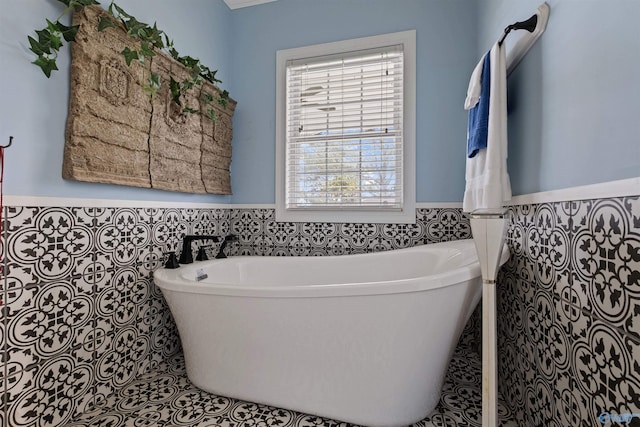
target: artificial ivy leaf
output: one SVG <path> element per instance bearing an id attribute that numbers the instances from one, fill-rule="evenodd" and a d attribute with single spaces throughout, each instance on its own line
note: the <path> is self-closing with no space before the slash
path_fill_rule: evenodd
<path id="1" fill-rule="evenodd" d="M 79 12 L 86 6 L 94 4 L 98 4 L 100 3 L 95 0 L 70 0 L 67 6 L 73 8 L 75 12 Z"/>
<path id="2" fill-rule="evenodd" d="M 56 25 L 57 29 L 62 35 L 64 39 L 68 42 L 72 42 L 76 40 L 75 39 L 77 33 L 80 26 L 79 25 L 71 26 L 66 26 L 61 23 L 58 21 L 56 21 Z"/>
<path id="3" fill-rule="evenodd" d="M 58 51 L 63 44 L 62 45 L 62 40 L 59 34 L 61 34 L 56 32 L 57 33 L 51 33 L 51 48 L 54 50 Z"/>
<path id="4" fill-rule="evenodd" d="M 149 78 L 148 82 L 150 86 L 151 87 L 157 90 L 158 89 L 162 86 L 161 85 L 160 76 L 156 73 L 152 73 L 150 77 Z"/>
<path id="5" fill-rule="evenodd" d="M 197 86 L 201 86 L 203 81 L 203 79 L 197 74 L 196 73 L 193 77 L 193 84 Z"/>
<path id="6" fill-rule="evenodd" d="M 50 33 L 54 33 L 58 31 L 57 26 L 55 23 L 50 21 L 51 20 L 46 19 L 47 25 L 47 29 Z"/>
<path id="7" fill-rule="evenodd" d="M 163 32 L 162 34 L 163 34 L 165 41 L 165 46 L 168 48 L 173 48 L 173 41 L 169 39 L 169 38 L 166 33 Z M 155 27 L 155 24 L 154 25 Z"/>
<path id="8" fill-rule="evenodd" d="M 182 111 L 183 114 L 191 114 L 198 113 L 199 111 L 195 109 L 188 107 L 184 107 Z"/>
<path id="9" fill-rule="evenodd" d="M 210 71 L 209 69 L 209 72 L 204 76 L 203 77 L 210 82 L 216 84 L 214 83 L 219 83 L 222 81 L 216 78 L 217 71 L 219 70 Z"/>
<path id="10" fill-rule="evenodd" d="M 203 96 L 204 100 L 207 105 L 211 104 L 213 101 L 213 97 L 212 95 L 208 93 L 204 93 Z"/>
<path id="11" fill-rule="evenodd" d="M 139 30 L 144 29 L 145 25 L 146 24 L 140 22 L 134 17 L 129 17 L 131 18 L 127 20 L 123 20 L 123 23 L 129 35 L 134 36 L 132 37 L 140 38 L 139 31 Z"/>
<path id="12" fill-rule="evenodd" d="M 179 61 L 179 52 L 175 49 L 172 47 L 169 48 L 169 53 L 173 59 Z"/>
<path id="13" fill-rule="evenodd" d="M 146 28 L 144 26 L 143 28 L 139 28 L 137 31 L 137 37 L 143 40 L 148 40 L 149 36 L 149 35 Z"/>
<path id="14" fill-rule="evenodd" d="M 100 19 L 98 26 L 98 31 L 102 32 L 103 31 L 108 28 L 113 28 L 117 27 L 117 23 L 110 17 L 106 16 L 101 16 Z"/>
<path id="15" fill-rule="evenodd" d="M 160 88 L 160 76 L 156 73 L 152 73 L 149 81 L 155 85 L 155 87 Z"/>
<path id="16" fill-rule="evenodd" d="M 149 29 L 149 35 L 148 39 L 152 42 L 153 46 L 154 46 L 160 49 L 163 49 L 165 45 L 164 45 L 162 37 L 163 31 L 162 31 L 157 28 L 157 24 L 155 21 L 153 27 Z"/>
<path id="17" fill-rule="evenodd" d="M 188 68 L 194 68 L 199 62 L 199 60 L 189 56 L 185 56 L 183 57 L 179 57 L 179 62 L 186 66 Z"/>
<path id="18" fill-rule="evenodd" d="M 226 90 L 223 91 L 223 92 L 219 94 L 218 100 L 218 104 L 224 108 L 226 109 L 229 97 L 229 92 Z"/>
<path id="19" fill-rule="evenodd" d="M 113 2 L 110 4 L 115 8 L 119 15 L 120 15 L 126 18 L 131 18 L 131 15 L 128 14 L 121 8 L 116 4 Z M 109 7 L 110 11 L 111 13 L 112 11 L 111 6 Z"/>
<path id="20" fill-rule="evenodd" d="M 138 59 L 138 52 L 134 50 L 132 50 L 128 47 L 125 47 L 125 48 L 121 53 L 124 57 L 127 65 L 130 66 L 131 62 L 135 59 Z"/>
<path id="21" fill-rule="evenodd" d="M 142 44 L 141 42 L 140 56 L 143 57 L 152 57 L 156 55 L 152 48 L 151 48 L 147 42 L 143 42 Z"/>
<path id="22" fill-rule="evenodd" d="M 146 86 L 142 89 L 147 93 L 148 93 L 152 96 L 156 94 L 157 90 L 158 89 L 153 88 L 150 86 Z"/>
<path id="23" fill-rule="evenodd" d="M 128 34 L 132 37 L 147 41 L 151 40 L 150 39 L 149 35 L 150 27 L 146 23 L 138 21 L 135 17 L 131 17 L 129 20 L 123 21 Z"/>
<path id="24" fill-rule="evenodd" d="M 28 39 L 31 47 L 30 50 L 34 53 L 39 56 L 45 53 L 45 52 L 40 44 L 40 43 L 30 36 L 28 36 Z"/>
<path id="25" fill-rule="evenodd" d="M 82 9 L 82 5 L 80 4 L 78 0 L 70 0 L 68 3 L 68 7 L 73 9 L 75 11 L 73 12 L 78 12 Z"/>
<path id="26" fill-rule="evenodd" d="M 211 108 L 207 110 L 207 115 L 210 119 L 211 121 L 215 122 L 216 120 L 216 113 L 214 109 Z"/>
<path id="27" fill-rule="evenodd" d="M 184 79 L 182 83 L 182 87 L 184 91 L 187 91 L 193 88 L 194 84 L 194 82 L 193 81 L 188 79 Z"/>
<path id="28" fill-rule="evenodd" d="M 181 93 L 180 86 L 179 82 L 172 78 L 171 76 L 170 81 L 170 89 L 172 97 L 172 100 L 178 105 L 182 105 L 180 99 Z"/>
<path id="29" fill-rule="evenodd" d="M 212 70 L 206 66 L 201 64 L 200 66 L 201 70 L 200 71 L 200 75 L 206 80 L 212 83 L 217 83 L 222 82 L 219 80 L 215 77 L 217 72 L 217 70 Z"/>
<path id="30" fill-rule="evenodd" d="M 39 55 L 38 59 L 32 63 L 39 66 L 47 77 L 49 78 L 53 70 L 58 70 L 55 59 L 49 58 L 43 55 Z"/>
<path id="31" fill-rule="evenodd" d="M 38 36 L 39 47 L 44 53 L 49 54 L 51 53 L 51 34 L 48 30 L 45 29 L 41 30 L 35 31 Z"/>

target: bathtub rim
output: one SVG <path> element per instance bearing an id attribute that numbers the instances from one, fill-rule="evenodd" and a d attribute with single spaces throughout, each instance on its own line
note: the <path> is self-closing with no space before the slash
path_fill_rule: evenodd
<path id="1" fill-rule="evenodd" d="M 232 297 L 279 298 L 300 298 L 368 296 L 420 292 L 451 286 L 481 277 L 480 265 L 472 238 L 462 240 L 415 246 L 408 248 L 397 249 L 392 251 L 419 251 L 428 250 L 430 246 L 439 245 L 456 249 L 462 252 L 466 252 L 475 257 L 472 261 L 462 264 L 458 267 L 444 272 L 411 278 L 370 282 L 290 286 L 266 286 L 222 284 L 207 282 L 201 282 L 185 279 L 182 274 L 185 270 L 194 272 L 199 268 L 206 267 L 207 263 L 225 262 L 237 258 L 242 258 L 246 259 L 257 258 L 264 260 L 263 256 L 230 257 L 227 259 L 202 261 L 175 269 L 162 268 L 155 271 L 153 279 L 157 286 L 163 291 Z M 510 258 L 509 250 L 505 243 L 499 265 L 503 264 Z M 371 254 L 355 254 L 351 255 L 340 255 L 336 257 L 356 257 L 365 256 Z M 307 258 L 291 256 L 292 259 Z M 289 257 L 277 257 L 281 259 Z"/>

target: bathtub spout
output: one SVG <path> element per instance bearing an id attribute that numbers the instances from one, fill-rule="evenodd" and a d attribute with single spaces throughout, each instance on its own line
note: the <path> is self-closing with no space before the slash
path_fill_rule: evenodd
<path id="1" fill-rule="evenodd" d="M 193 255 L 191 247 L 191 242 L 199 240 L 212 240 L 215 242 L 220 242 L 220 236 L 212 236 L 206 235 L 202 236 L 192 235 L 188 235 L 183 238 L 183 243 L 182 250 L 179 261 L 180 264 L 186 264 L 193 263 Z"/>

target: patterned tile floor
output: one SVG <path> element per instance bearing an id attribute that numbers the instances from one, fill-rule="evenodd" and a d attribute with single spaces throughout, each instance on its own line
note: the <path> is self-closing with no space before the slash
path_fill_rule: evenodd
<path id="1" fill-rule="evenodd" d="M 270 426 L 287 427 L 354 427 L 346 423 L 276 408 L 213 395 L 197 389 L 187 378 L 182 355 L 178 355 L 153 372 L 143 375 L 129 385 L 69 423 L 66 427 L 235 427 L 266 427 Z M 460 344 L 453 357 L 445 382 L 439 404 L 430 416 L 414 425 L 414 427 L 444 427 L 481 426 L 481 364 L 478 353 Z M 517 427 L 506 407 L 500 401 L 499 408 L 501 427 Z"/>

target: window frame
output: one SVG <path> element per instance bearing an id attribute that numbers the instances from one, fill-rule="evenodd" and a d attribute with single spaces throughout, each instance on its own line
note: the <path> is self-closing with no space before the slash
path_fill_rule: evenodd
<path id="1" fill-rule="evenodd" d="M 416 54 L 416 30 L 400 32 L 281 50 L 276 52 L 276 214 L 276 221 L 292 222 L 375 223 L 415 223 L 416 163 Z M 361 50 L 383 47 L 402 44 L 404 52 L 403 101 L 403 171 L 402 182 L 403 206 L 398 210 L 387 210 L 375 208 L 353 207 L 286 209 L 286 157 L 287 153 L 286 116 L 286 63 L 290 60 L 337 54 Z"/>

